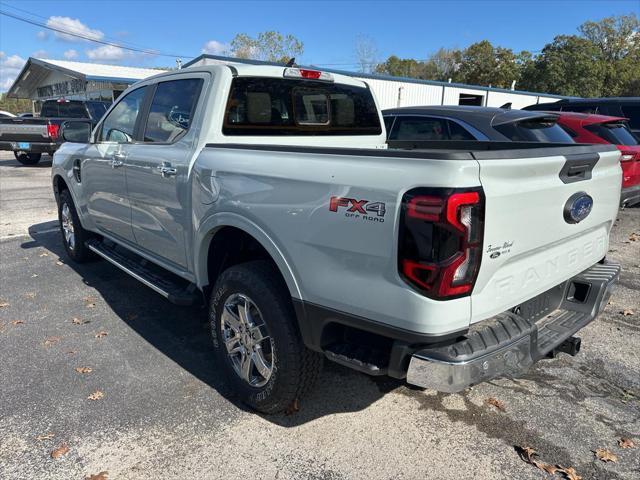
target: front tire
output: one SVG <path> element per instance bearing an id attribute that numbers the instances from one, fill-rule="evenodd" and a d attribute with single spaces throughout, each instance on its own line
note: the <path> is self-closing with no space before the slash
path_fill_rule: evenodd
<path id="1" fill-rule="evenodd" d="M 42 154 L 38 153 L 28 153 L 20 151 L 14 151 L 14 155 L 17 161 L 24 165 L 35 165 L 40 161 Z"/>
<path id="2" fill-rule="evenodd" d="M 69 257 L 76 263 L 83 263 L 94 258 L 93 253 L 89 250 L 85 244 L 93 235 L 82 227 L 71 195 L 68 190 L 64 190 L 59 194 L 58 211 L 60 229 L 65 249 Z"/>
<path id="3" fill-rule="evenodd" d="M 322 367 L 323 355 L 305 348 L 300 336 L 289 294 L 278 272 L 268 261 L 254 261 L 231 267 L 221 274 L 212 291 L 209 308 L 209 315 L 216 359 L 223 370 L 234 391 L 244 403 L 254 409 L 267 414 L 282 412 L 309 391 L 317 379 Z"/>

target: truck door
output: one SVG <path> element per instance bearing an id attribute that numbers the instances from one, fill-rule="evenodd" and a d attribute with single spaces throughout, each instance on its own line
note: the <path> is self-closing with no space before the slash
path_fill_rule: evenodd
<path id="1" fill-rule="evenodd" d="M 148 87 L 143 87 L 132 91 L 120 100 L 103 121 L 96 135 L 94 143 L 88 145 L 81 166 L 83 185 L 87 201 L 88 212 L 100 231 L 117 239 L 133 242 L 134 238 L 131 226 L 131 208 L 127 193 L 126 176 L 125 172 L 126 148 L 134 140 L 134 132 L 145 96 Z"/>
<path id="2" fill-rule="evenodd" d="M 160 82 L 152 86 L 148 113 L 140 126 L 139 142 L 127 146 L 126 170 L 128 191 L 132 215 L 131 223 L 136 242 L 142 249 L 155 256 L 178 267 L 187 268 L 185 248 L 191 226 L 190 208 L 189 167 L 197 136 L 191 124 L 202 88 L 207 74 L 196 74 L 188 77 Z"/>

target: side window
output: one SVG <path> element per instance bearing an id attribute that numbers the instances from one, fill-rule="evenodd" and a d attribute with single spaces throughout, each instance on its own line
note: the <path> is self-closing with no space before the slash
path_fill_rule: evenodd
<path id="1" fill-rule="evenodd" d="M 134 130 L 137 118 L 140 111 L 147 87 L 143 87 L 133 91 L 125 96 L 114 108 L 105 119 L 102 125 L 98 141 L 102 141 L 124 143 L 131 143 L 134 139 Z"/>
<path id="2" fill-rule="evenodd" d="M 445 140 L 449 139 L 447 125 L 447 120 L 443 119 L 417 116 L 413 117 L 407 116 L 397 116 L 393 129 L 389 137 L 390 140 L 421 140 L 425 141 L 430 140 Z"/>
<path id="3" fill-rule="evenodd" d="M 449 131 L 451 140 L 460 140 L 464 141 L 469 140 L 478 140 L 466 129 L 455 121 L 449 121 Z"/>
<path id="4" fill-rule="evenodd" d="M 193 112 L 203 83 L 203 79 L 184 79 L 159 83 L 154 94 L 144 132 L 144 142 L 172 143 L 179 139 L 189 128 Z"/>

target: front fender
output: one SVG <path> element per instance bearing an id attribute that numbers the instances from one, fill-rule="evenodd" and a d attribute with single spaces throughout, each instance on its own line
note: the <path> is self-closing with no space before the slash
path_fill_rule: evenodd
<path id="1" fill-rule="evenodd" d="M 212 239 L 217 231 L 224 227 L 235 227 L 254 237 L 269 254 L 276 264 L 286 283 L 292 297 L 302 300 L 302 296 L 296 279 L 290 266 L 290 262 L 285 257 L 282 251 L 271 237 L 257 224 L 240 215 L 229 212 L 219 212 L 210 216 L 200 224 L 196 232 L 194 240 L 195 263 L 194 268 L 197 285 L 201 288 L 208 284 L 208 264 L 207 259 L 209 247 Z"/>

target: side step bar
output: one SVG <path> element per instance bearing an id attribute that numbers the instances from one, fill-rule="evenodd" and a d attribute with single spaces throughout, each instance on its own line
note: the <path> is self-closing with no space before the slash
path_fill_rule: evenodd
<path id="1" fill-rule="evenodd" d="M 169 300 L 173 304 L 184 306 L 190 306 L 200 303 L 201 299 L 195 284 L 190 283 L 138 256 L 130 252 L 122 252 L 115 243 L 96 240 L 90 240 L 85 244 L 89 249 L 112 264 Z"/>

